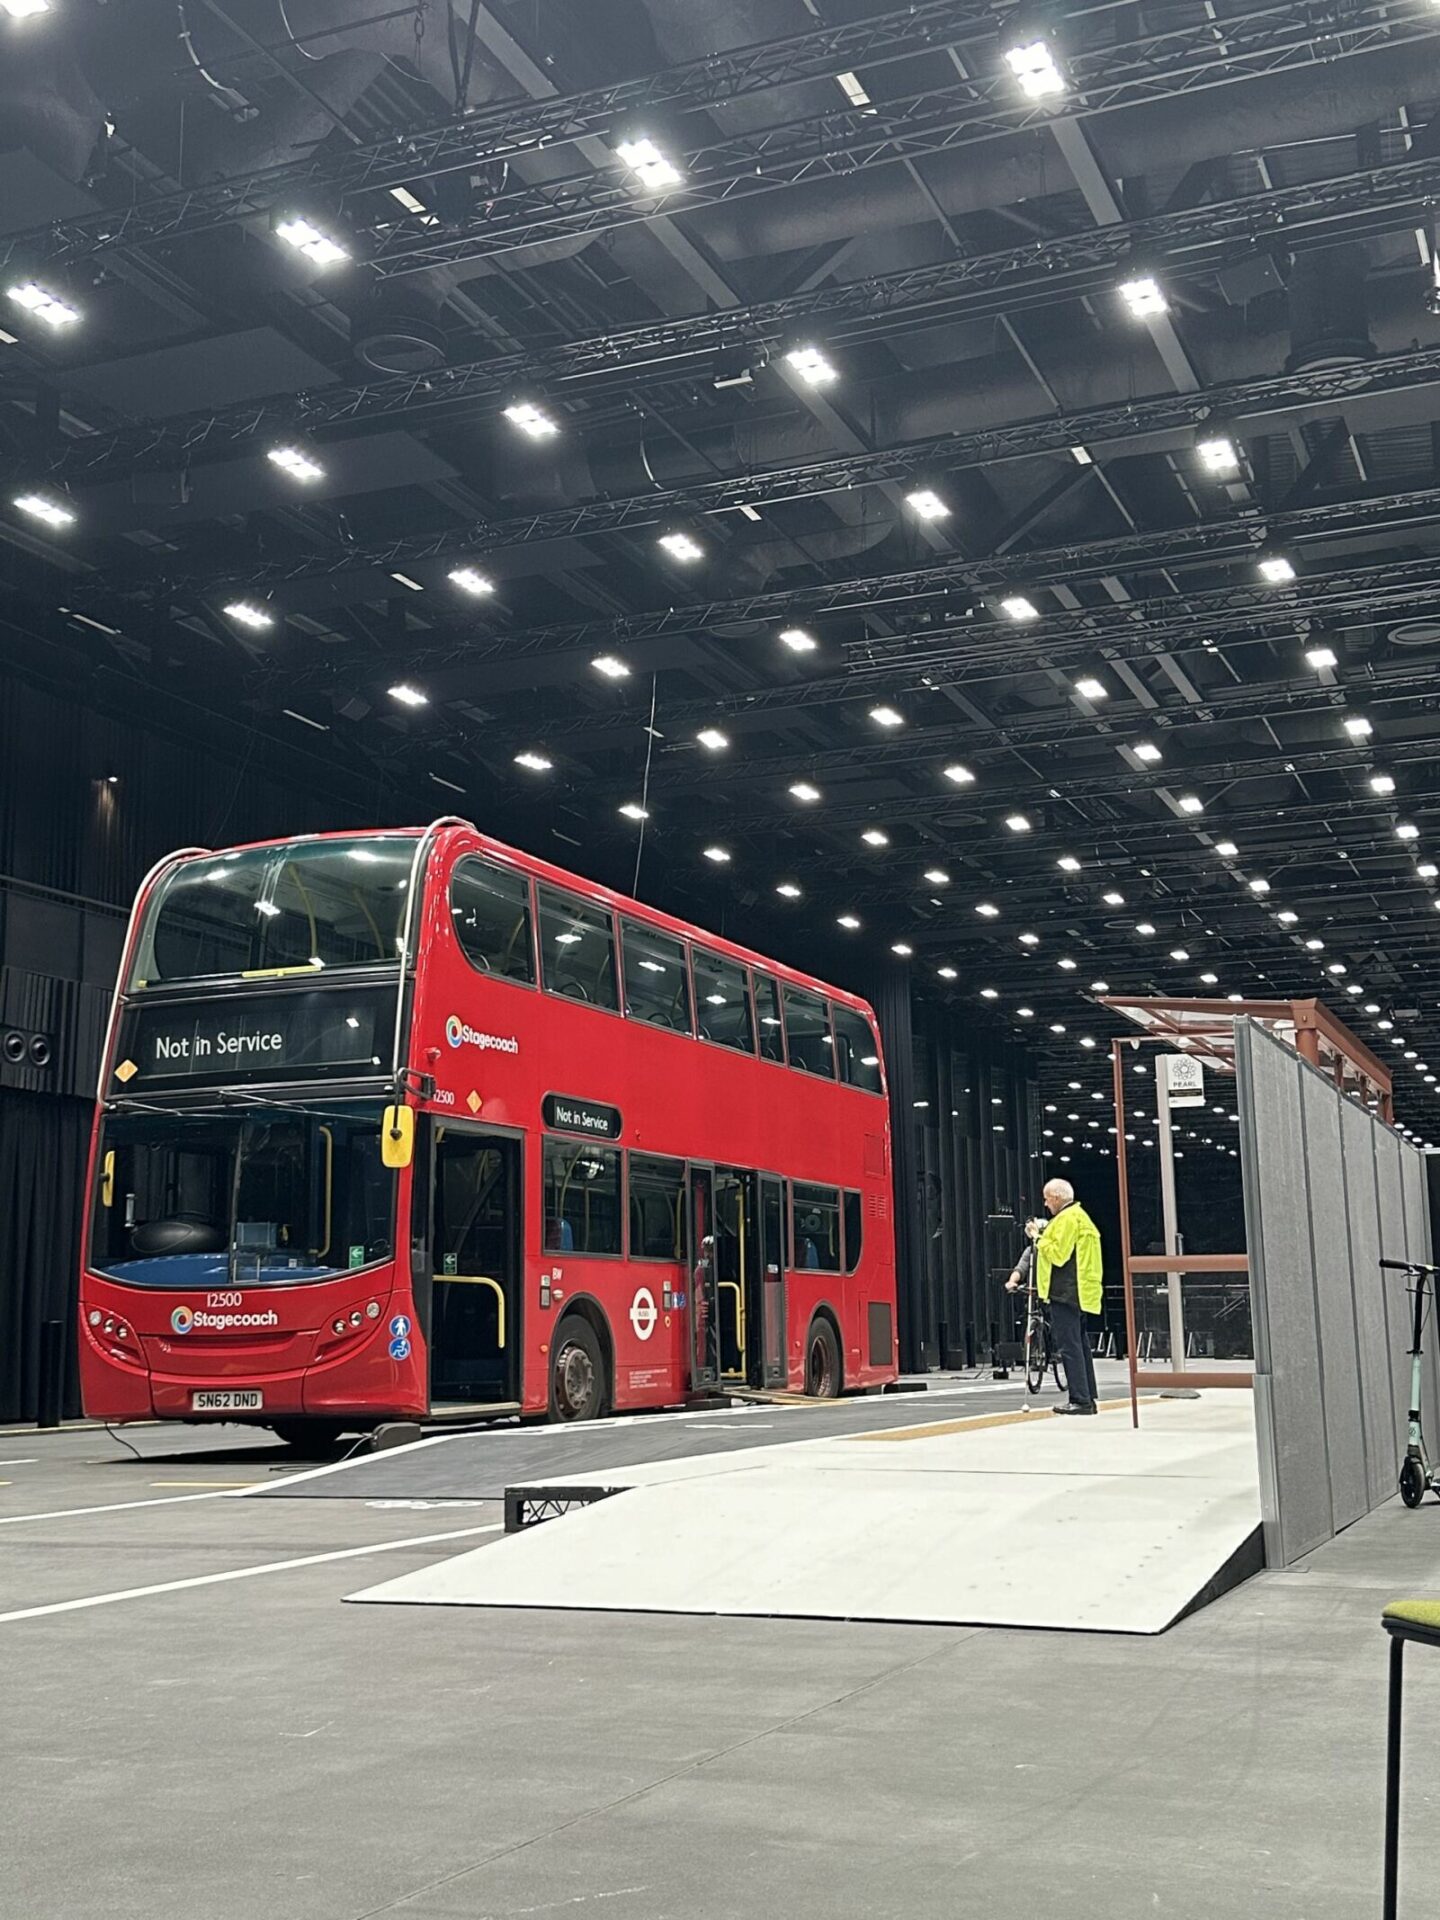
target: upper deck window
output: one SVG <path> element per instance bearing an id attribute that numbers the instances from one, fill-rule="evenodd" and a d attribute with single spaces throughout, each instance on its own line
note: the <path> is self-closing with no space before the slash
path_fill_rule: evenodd
<path id="1" fill-rule="evenodd" d="M 827 1003 L 818 995 L 787 985 L 783 990 L 785 1027 L 790 1067 L 832 1079 L 836 1077 Z"/>
<path id="2" fill-rule="evenodd" d="M 868 1023 L 860 1013 L 839 1003 L 831 1003 L 837 1055 L 841 1080 L 874 1093 L 882 1091 L 878 1043 Z"/>
<path id="3" fill-rule="evenodd" d="M 692 951 L 699 1035 L 704 1039 L 751 1054 L 756 1050 L 746 969 L 736 962 L 697 947 Z"/>
<path id="4" fill-rule="evenodd" d="M 610 1010 L 619 1010 L 611 914 L 543 884 L 538 887 L 540 936 L 543 985 L 551 992 Z"/>
<path id="5" fill-rule="evenodd" d="M 166 876 L 148 909 L 130 984 L 132 988 L 247 974 L 395 965 L 399 955 L 415 840 L 411 838 L 374 837 L 306 842 L 245 850 L 184 861 Z"/>
<path id="6" fill-rule="evenodd" d="M 470 963 L 480 971 L 531 984 L 535 979 L 530 917 L 529 884 L 524 876 L 471 857 L 458 862 L 451 880 L 452 923 L 460 945 Z"/>
<path id="7" fill-rule="evenodd" d="M 622 922 L 626 1009 L 631 1018 L 687 1034 L 691 1031 L 689 980 L 684 946 L 678 939 L 629 920 Z"/>

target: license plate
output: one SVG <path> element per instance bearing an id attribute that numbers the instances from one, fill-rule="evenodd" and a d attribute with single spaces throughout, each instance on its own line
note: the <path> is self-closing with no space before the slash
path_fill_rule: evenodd
<path id="1" fill-rule="evenodd" d="M 254 1411 L 263 1409 L 263 1394 L 258 1390 L 204 1390 L 191 1393 L 191 1411 L 203 1412 Z"/>

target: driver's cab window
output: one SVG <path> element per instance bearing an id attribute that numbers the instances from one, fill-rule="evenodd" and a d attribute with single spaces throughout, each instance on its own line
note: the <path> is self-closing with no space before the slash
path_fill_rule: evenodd
<path id="1" fill-rule="evenodd" d="M 610 913 L 542 884 L 538 889 L 542 982 L 549 992 L 611 1010 L 618 1010 L 613 923 Z"/>
<path id="2" fill-rule="evenodd" d="M 459 861 L 451 878 L 450 897 L 452 924 L 458 942 L 471 966 L 484 973 L 533 985 L 535 976 L 531 932 L 529 885 L 526 876 L 493 866 L 474 856 Z"/>

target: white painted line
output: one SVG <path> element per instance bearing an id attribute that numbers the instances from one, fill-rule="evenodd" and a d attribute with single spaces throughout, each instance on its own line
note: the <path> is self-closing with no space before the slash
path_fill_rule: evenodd
<path id="1" fill-rule="evenodd" d="M 73 1509 L 54 1510 L 43 1512 L 8 1515 L 0 1518 L 0 1526 L 15 1525 L 33 1521 L 46 1521 L 194 1501 L 237 1498 L 241 1496 L 235 1489 L 221 1491 L 210 1491 L 104 1504 Z"/>
<path id="2" fill-rule="evenodd" d="M 0 1468 L 9 1468 L 31 1464 L 38 1464 L 38 1458 L 28 1458 L 9 1460 L 0 1460 Z"/>
<path id="3" fill-rule="evenodd" d="M 502 1531 L 501 1522 L 495 1524 L 372 1544 L 122 1590 L 0 1613 L 0 1623 L 13 1622 L 92 1608 L 127 1601 L 391 1551 L 434 1544 L 459 1538 Z"/>
<path id="4" fill-rule="evenodd" d="M 296 1483 L 329 1476 L 361 1465 L 374 1464 L 377 1460 L 393 1458 L 420 1449 L 448 1443 L 464 1436 L 458 1433 L 448 1434 L 427 1437 L 377 1452 L 365 1451 L 341 1461 L 256 1483 L 256 1488 L 247 1489 L 247 1496 L 262 1487 L 267 1491 L 279 1485 Z"/>

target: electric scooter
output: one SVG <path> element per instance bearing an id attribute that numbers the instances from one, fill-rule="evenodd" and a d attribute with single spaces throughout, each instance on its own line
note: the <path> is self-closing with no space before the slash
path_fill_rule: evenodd
<path id="1" fill-rule="evenodd" d="M 1411 1277 L 1414 1302 L 1411 1387 L 1407 1426 L 1407 1445 L 1399 1476 L 1399 1491 L 1405 1506 L 1414 1509 L 1420 1506 L 1427 1490 L 1440 1491 L 1440 1482 L 1432 1471 L 1425 1448 L 1422 1424 L 1422 1386 L 1421 1363 L 1427 1279 L 1433 1286 L 1440 1268 L 1425 1263 L 1381 1259 L 1379 1264 L 1382 1269 L 1401 1271 Z"/>

